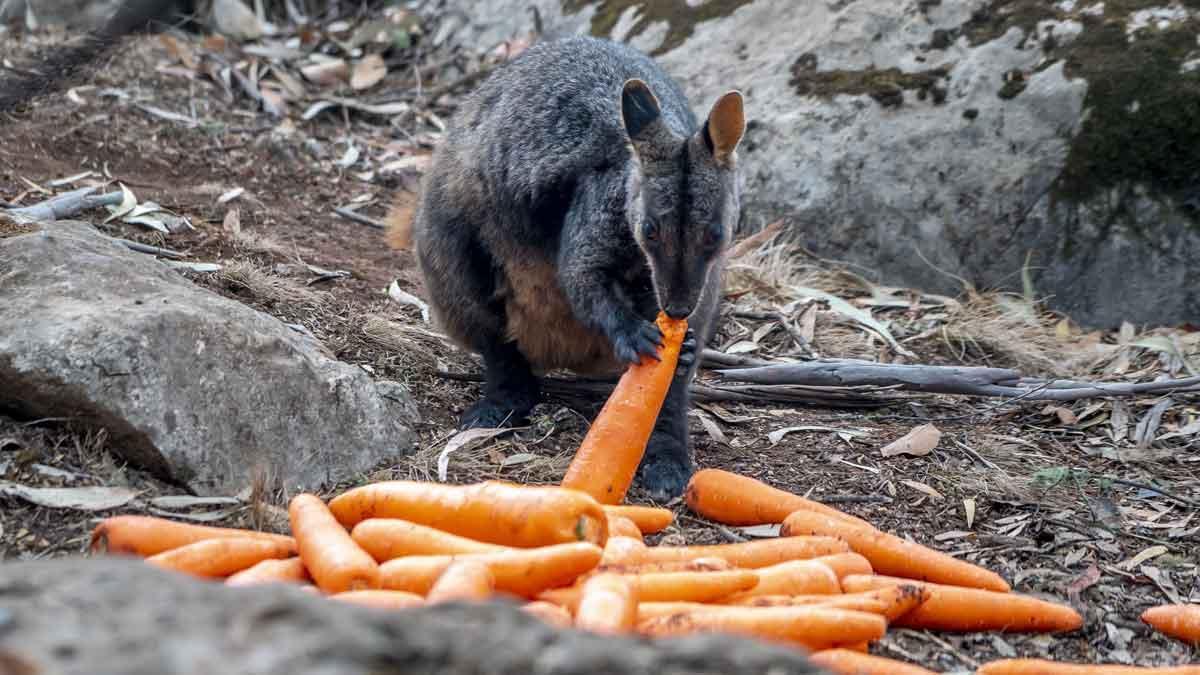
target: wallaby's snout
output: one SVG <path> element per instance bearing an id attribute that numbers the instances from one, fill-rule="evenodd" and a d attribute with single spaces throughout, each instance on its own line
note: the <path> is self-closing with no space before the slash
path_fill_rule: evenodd
<path id="1" fill-rule="evenodd" d="M 666 306 L 663 310 L 669 318 L 677 320 L 686 319 L 692 314 L 694 307 L 694 303 L 674 302 L 668 302 Z"/>

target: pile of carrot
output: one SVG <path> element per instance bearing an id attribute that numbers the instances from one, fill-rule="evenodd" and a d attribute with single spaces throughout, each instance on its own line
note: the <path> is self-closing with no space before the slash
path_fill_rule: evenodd
<path id="1" fill-rule="evenodd" d="M 1083 618 L 1069 606 L 1013 592 L 996 573 L 874 528 L 863 520 L 737 474 L 709 469 L 694 474 L 684 498 L 691 511 L 718 523 L 737 525 L 781 523 L 781 537 L 707 546 L 648 546 L 642 537 L 670 528 L 675 514 L 662 508 L 621 504 L 641 457 L 675 367 L 686 324 L 659 319 L 665 342 L 658 360 L 649 359 L 625 372 L 560 486 L 524 486 L 498 481 L 453 485 L 411 481 L 380 482 L 351 489 L 326 502 L 313 494 L 296 495 L 289 504 L 290 535 L 187 524 L 154 517 L 117 515 L 101 522 L 92 534 L 92 551 L 141 556 L 149 564 L 235 586 L 288 583 L 338 601 L 397 611 L 445 602 L 481 602 L 505 597 L 548 625 L 609 635 L 634 634 L 662 638 L 720 631 L 794 646 L 833 673 L 917 675 L 934 671 L 866 653 L 893 626 L 942 631 L 1062 632 L 1080 629 Z M 1023 674 L 1200 673 L 1200 668 L 1164 669 L 1082 665 L 1008 658 L 982 666 L 978 672 L 990 675 Z M 1163 633 L 1200 644 L 1200 605 L 1148 609 L 1142 619 Z"/>

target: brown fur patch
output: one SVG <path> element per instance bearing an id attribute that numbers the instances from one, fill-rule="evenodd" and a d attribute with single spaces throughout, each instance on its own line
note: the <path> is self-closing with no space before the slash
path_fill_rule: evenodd
<path id="1" fill-rule="evenodd" d="M 390 247 L 399 250 L 408 250 L 412 244 L 412 234 L 413 220 L 417 203 L 417 195 L 406 191 L 401 191 L 396 194 L 384 220 L 386 226 L 385 237 Z"/>
<path id="2" fill-rule="evenodd" d="M 505 265 L 505 278 L 501 293 L 505 300 L 508 337 L 517 343 L 518 348 L 538 371 L 566 368 L 581 374 L 605 374 L 620 370 L 607 338 L 587 328 L 576 319 L 557 278 L 555 267 L 547 261 L 538 259 L 535 253 Z"/>

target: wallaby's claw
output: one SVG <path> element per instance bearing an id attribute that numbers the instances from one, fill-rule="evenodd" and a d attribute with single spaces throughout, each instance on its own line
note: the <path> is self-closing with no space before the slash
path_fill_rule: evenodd
<path id="1" fill-rule="evenodd" d="M 636 364 L 642 361 L 643 356 L 648 356 L 659 361 L 658 351 L 662 344 L 663 337 L 661 331 L 655 324 L 642 320 L 637 320 L 632 326 L 614 336 L 613 343 L 614 351 L 618 359 L 625 363 Z"/>
<path id="2" fill-rule="evenodd" d="M 681 346 L 680 353 L 678 357 L 677 364 L 676 376 L 681 377 L 686 376 L 696 361 L 698 344 L 692 328 L 688 328 Z"/>

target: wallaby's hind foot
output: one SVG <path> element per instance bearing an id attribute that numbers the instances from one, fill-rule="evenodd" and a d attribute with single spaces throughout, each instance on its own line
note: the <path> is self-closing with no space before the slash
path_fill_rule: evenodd
<path id="1" fill-rule="evenodd" d="M 664 504 L 682 493 L 695 470 L 689 450 L 689 438 L 687 421 L 688 399 L 687 391 L 698 361 L 698 343 L 693 330 L 689 328 L 682 343 L 676 371 L 666 400 L 660 413 L 658 423 L 649 441 L 636 478 L 637 485 L 648 492 L 653 501 Z"/>
<path id="2" fill-rule="evenodd" d="M 540 394 L 540 382 L 532 370 L 529 363 L 512 342 L 506 342 L 484 352 L 485 370 L 484 396 L 461 415 L 459 428 L 463 430 L 473 428 L 495 428 L 527 425 L 529 414 L 538 401 Z"/>

